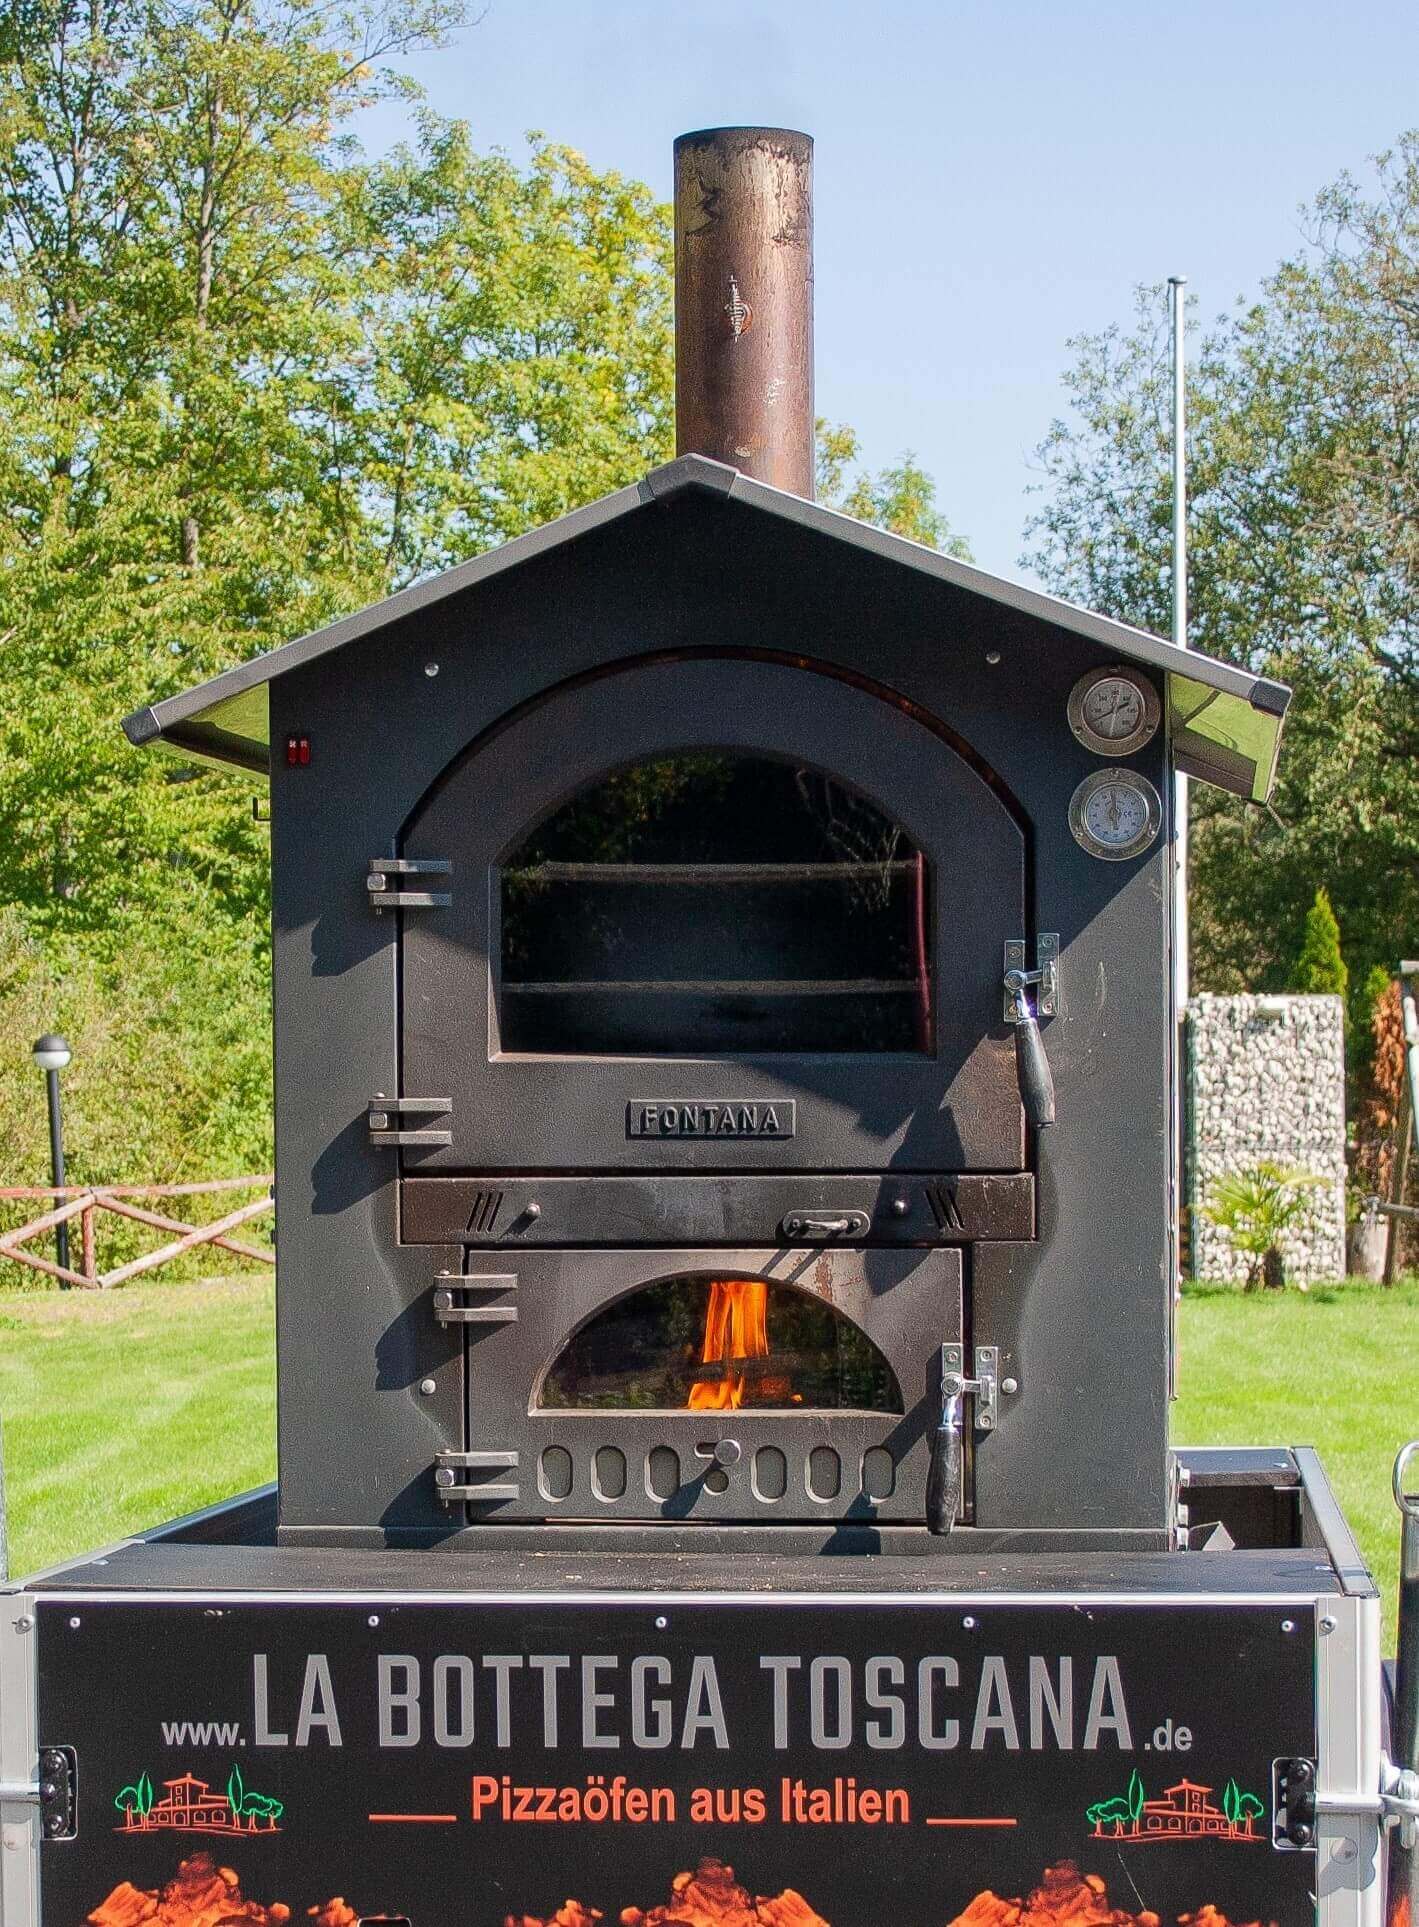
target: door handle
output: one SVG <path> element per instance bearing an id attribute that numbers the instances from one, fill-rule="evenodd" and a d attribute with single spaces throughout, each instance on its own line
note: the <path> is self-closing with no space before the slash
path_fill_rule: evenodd
<path id="1" fill-rule="evenodd" d="M 786 1216 L 781 1223 L 781 1234 L 790 1240 L 827 1241 L 832 1239 L 865 1237 L 870 1229 L 870 1217 L 865 1211 L 851 1210 L 835 1215 L 813 1215 L 795 1212 Z"/>

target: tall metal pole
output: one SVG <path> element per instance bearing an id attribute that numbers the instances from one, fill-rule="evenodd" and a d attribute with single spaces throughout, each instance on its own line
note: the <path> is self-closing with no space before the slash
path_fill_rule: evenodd
<path id="1" fill-rule="evenodd" d="M 1172 315 L 1173 419 L 1172 639 L 1179 648 L 1188 647 L 1185 345 L 1185 276 L 1169 277 Z M 1188 777 L 1178 772 L 1174 778 L 1174 992 L 1176 1015 L 1181 1021 L 1189 996 L 1188 838 Z"/>
<path id="2" fill-rule="evenodd" d="M 62 1135 L 62 1116 L 58 1070 L 50 1067 L 46 1072 L 52 1176 L 52 1183 L 58 1191 L 65 1186 L 65 1171 Z M 66 1270 L 69 1266 L 68 1221 L 63 1221 L 55 1227 L 57 1263 Z"/>

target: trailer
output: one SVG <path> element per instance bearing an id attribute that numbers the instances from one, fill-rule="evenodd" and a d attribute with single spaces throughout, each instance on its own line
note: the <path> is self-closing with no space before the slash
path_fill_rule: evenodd
<path id="1" fill-rule="evenodd" d="M 1378 1595 L 1313 1452 L 1171 1446 L 1179 1198 L 1172 779 L 1177 770 L 1259 803 L 1270 793 L 1288 693 L 1282 686 L 820 508 L 812 500 L 811 141 L 780 129 L 710 129 L 677 142 L 678 458 L 604 500 L 127 720 L 130 738 L 270 781 L 277 1164 L 278 1484 L 8 1589 L 0 1616 L 1 1927 L 217 1927 L 241 1921 L 470 1927 L 1251 1927 L 1379 1927 L 1386 1877 L 1408 1907 L 1415 1786 L 1412 1660 L 1387 1764 Z"/>

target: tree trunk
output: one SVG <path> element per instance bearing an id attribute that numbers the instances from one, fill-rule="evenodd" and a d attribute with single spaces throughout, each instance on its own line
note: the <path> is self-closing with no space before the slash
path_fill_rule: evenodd
<path id="1" fill-rule="evenodd" d="M 1285 1278 L 1283 1254 L 1278 1246 L 1273 1245 L 1265 1253 L 1262 1264 L 1263 1282 L 1267 1289 L 1283 1290 L 1285 1286 Z"/>

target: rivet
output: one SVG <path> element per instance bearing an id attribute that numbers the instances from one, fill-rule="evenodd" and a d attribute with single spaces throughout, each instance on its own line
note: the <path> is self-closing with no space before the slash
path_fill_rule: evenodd
<path id="1" fill-rule="evenodd" d="M 909 1200 L 904 1197 L 895 1197 L 891 1205 L 891 1211 L 894 1216 L 901 1217 L 907 1216 L 910 1209 Z"/>
<path id="2" fill-rule="evenodd" d="M 969 1631 L 975 1630 L 978 1622 L 974 1616 L 968 1615 L 963 1618 L 962 1623 L 963 1629 Z"/>
<path id="3" fill-rule="evenodd" d="M 436 1380 L 431 1377 L 426 1377 L 420 1381 L 419 1388 L 420 1393 L 425 1396 L 432 1396 L 437 1390 Z"/>
<path id="4" fill-rule="evenodd" d="M 1013 1395 L 1018 1392 L 1019 1388 L 1018 1380 L 1012 1376 L 1008 1376 L 1000 1382 L 1000 1391 L 1006 1395 Z"/>
<path id="5" fill-rule="evenodd" d="M 69 1617 L 68 1624 L 71 1629 L 78 1629 L 81 1624 L 81 1618 L 77 1615 Z"/>
<path id="6" fill-rule="evenodd" d="M 446 1489 L 452 1487 L 455 1482 L 455 1476 L 453 1470 L 447 1467 L 438 1467 L 435 1472 L 435 1482 L 438 1487 Z"/>
<path id="7" fill-rule="evenodd" d="M 1333 1615 L 1325 1614 L 1319 1620 L 1319 1629 L 1322 1634 L 1329 1634 L 1336 1629 L 1337 1622 Z"/>
<path id="8" fill-rule="evenodd" d="M 1295 1622 L 1289 1619 L 1286 1619 L 1281 1622 L 1281 1631 L 1285 1634 L 1289 1634 L 1295 1632 Z"/>
<path id="9" fill-rule="evenodd" d="M 439 674 L 439 663 L 432 661 L 425 664 L 424 672 L 426 676 L 431 679 L 435 677 Z"/>
<path id="10" fill-rule="evenodd" d="M 665 1630 L 668 1626 L 668 1618 L 663 1615 L 655 1617 L 654 1623 L 656 1630 Z"/>
<path id="11" fill-rule="evenodd" d="M 1002 659 L 1001 652 L 997 650 L 991 650 L 986 652 L 985 660 L 989 666 L 998 666 Z"/>
<path id="12" fill-rule="evenodd" d="M 376 1614 L 369 1614 L 367 1622 L 371 1628 L 377 1628 L 380 1623 L 380 1617 Z"/>

